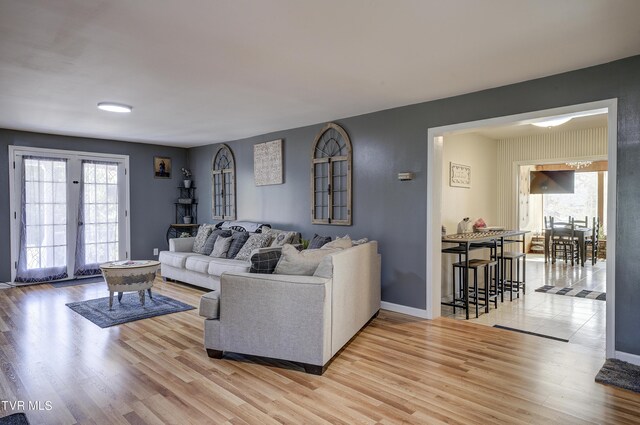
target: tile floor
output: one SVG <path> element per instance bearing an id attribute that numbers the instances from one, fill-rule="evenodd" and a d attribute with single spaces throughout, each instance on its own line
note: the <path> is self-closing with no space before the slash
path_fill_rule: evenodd
<path id="1" fill-rule="evenodd" d="M 499 325 L 561 338 L 568 339 L 570 344 L 575 344 L 592 351 L 605 352 L 605 326 L 606 302 L 604 301 L 535 292 L 536 288 L 546 285 L 580 288 L 604 292 L 606 291 L 606 261 L 600 260 L 593 266 L 589 261 L 584 267 L 567 265 L 560 259 L 555 264 L 545 263 L 543 255 L 527 254 L 527 263 L 526 294 L 512 302 L 506 301 L 498 305 L 498 309 L 491 309 L 488 314 L 481 314 L 479 318 L 469 319 L 473 322 L 490 326 Z M 457 310 L 454 316 L 450 307 L 442 306 L 442 315 L 464 320 L 464 313 Z"/>

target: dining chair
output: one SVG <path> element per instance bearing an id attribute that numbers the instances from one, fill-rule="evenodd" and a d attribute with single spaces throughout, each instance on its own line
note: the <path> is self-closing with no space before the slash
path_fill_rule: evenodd
<path id="1" fill-rule="evenodd" d="M 597 262 L 597 258 L 599 245 L 599 239 L 598 241 L 600 227 L 600 223 L 598 217 L 593 217 L 592 230 L 592 234 L 585 239 L 585 244 L 587 248 L 587 254 L 590 250 L 592 264 L 593 266 Z"/>
<path id="2" fill-rule="evenodd" d="M 572 219 L 576 227 L 588 227 L 589 225 L 589 223 L 588 216 L 585 216 L 584 220 L 581 220 L 571 217 L 570 218 L 571 221 Z"/>
<path id="3" fill-rule="evenodd" d="M 571 266 L 575 265 L 575 262 L 580 260 L 577 238 L 575 234 L 575 224 L 572 219 L 567 222 L 561 222 L 555 221 L 552 230 L 552 236 L 551 240 L 552 246 L 551 252 L 552 260 L 554 264 L 559 250 L 562 250 L 563 256 L 566 264 L 571 258 Z"/>
<path id="4" fill-rule="evenodd" d="M 553 233 L 554 221 L 555 220 L 553 216 L 544 216 L 544 224 L 545 240 L 545 244 L 549 244 L 545 249 L 545 263 L 547 262 L 547 258 L 546 254 L 549 253 L 549 257 L 551 257 L 553 263 L 555 263 L 555 260 L 553 256 L 553 249 L 552 251 L 553 245 L 554 237 Z M 548 234 L 548 238 L 545 236 Z"/>

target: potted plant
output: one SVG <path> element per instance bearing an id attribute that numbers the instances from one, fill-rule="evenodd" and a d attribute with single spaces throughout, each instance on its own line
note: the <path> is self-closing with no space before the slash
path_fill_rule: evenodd
<path id="1" fill-rule="evenodd" d="M 191 177 L 192 175 L 191 171 L 188 169 L 183 167 L 181 170 L 183 174 L 184 178 L 183 182 L 185 188 L 190 188 L 192 183 Z"/>

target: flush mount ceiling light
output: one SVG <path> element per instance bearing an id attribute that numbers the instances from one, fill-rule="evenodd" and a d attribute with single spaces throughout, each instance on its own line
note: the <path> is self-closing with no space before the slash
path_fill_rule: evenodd
<path id="1" fill-rule="evenodd" d="M 531 121 L 524 122 L 524 124 L 528 123 L 538 127 L 549 128 L 559 126 L 566 123 L 570 121 L 571 119 L 596 115 L 605 114 L 609 111 L 606 107 L 598 109 L 583 111 L 560 115 L 560 116 L 542 118 L 538 121 L 531 122 Z"/>
<path id="2" fill-rule="evenodd" d="M 549 128 L 561 125 L 566 123 L 572 119 L 574 117 L 564 117 L 562 118 L 558 118 L 532 123 L 532 125 L 539 127 L 545 128 Z"/>
<path id="3" fill-rule="evenodd" d="M 105 111 L 120 113 L 130 113 L 133 108 L 128 105 L 110 102 L 101 102 L 97 104 L 98 108 Z"/>

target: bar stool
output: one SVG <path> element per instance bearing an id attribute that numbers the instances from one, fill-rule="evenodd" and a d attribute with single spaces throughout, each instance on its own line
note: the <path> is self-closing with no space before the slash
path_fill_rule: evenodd
<path id="1" fill-rule="evenodd" d="M 455 315 L 457 307 L 466 311 L 466 308 L 464 300 L 464 289 L 461 282 L 456 289 L 455 273 L 454 272 L 453 281 L 453 298 L 452 302 L 441 302 L 441 305 L 449 306 L 453 308 L 453 312 Z M 464 265 L 465 250 L 465 246 L 454 246 L 452 247 L 444 248 L 440 251 L 444 254 L 453 254 L 458 256 L 458 262 L 462 262 Z M 469 248 L 469 252 L 479 249 L 483 247 L 471 246 Z"/>
<path id="2" fill-rule="evenodd" d="M 513 294 L 516 293 L 518 299 L 520 296 L 520 290 L 521 288 L 524 296 L 526 288 L 526 254 L 519 252 L 503 252 L 503 263 L 505 274 L 505 278 L 503 287 L 504 291 L 508 290 L 510 293 L 510 301 L 513 301 Z M 520 280 L 520 260 L 522 260 L 522 280 Z M 504 301 L 504 294 L 502 294 L 502 301 Z M 514 276 L 514 267 L 515 269 L 515 279 Z"/>
<path id="3" fill-rule="evenodd" d="M 465 262 L 454 263 L 453 266 L 454 303 L 455 303 L 456 283 L 458 282 L 456 278 L 456 270 L 459 270 L 459 290 L 461 295 L 468 294 L 469 302 L 475 305 L 476 318 L 479 318 L 479 306 L 482 305 L 485 309 L 485 313 L 489 312 L 490 301 L 494 301 L 494 307 L 497 308 L 497 300 L 500 292 L 498 288 L 498 277 L 496 273 L 497 261 L 493 260 L 475 259 L 471 259 L 467 270 Z M 473 271 L 473 280 L 469 282 L 468 288 L 464 284 L 465 281 L 463 273 L 468 273 L 469 269 Z M 484 288 L 480 288 L 478 280 L 478 275 L 479 269 L 483 269 L 484 279 Z"/>

